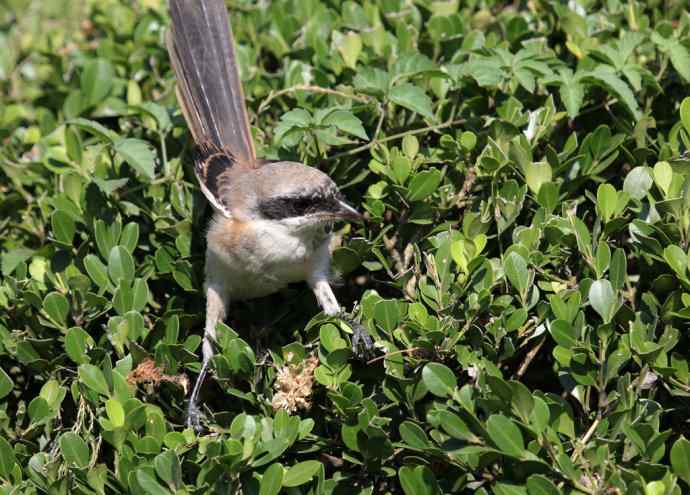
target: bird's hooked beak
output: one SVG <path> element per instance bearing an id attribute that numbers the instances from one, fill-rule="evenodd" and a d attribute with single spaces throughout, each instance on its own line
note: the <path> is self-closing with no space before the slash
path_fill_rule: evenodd
<path id="1" fill-rule="evenodd" d="M 340 219 L 348 221 L 361 222 L 364 220 L 364 216 L 360 213 L 352 206 L 343 200 L 341 199 L 337 199 L 338 209 L 334 212 L 336 217 Z"/>

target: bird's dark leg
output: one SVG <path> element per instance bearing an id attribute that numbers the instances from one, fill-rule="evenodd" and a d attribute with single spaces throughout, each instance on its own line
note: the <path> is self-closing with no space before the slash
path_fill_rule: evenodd
<path id="1" fill-rule="evenodd" d="M 204 336 L 202 346 L 202 366 L 199 374 L 196 380 L 188 403 L 186 423 L 188 427 L 192 427 L 197 431 L 201 431 L 201 412 L 197 404 L 201 387 L 208 372 L 209 367 L 214 354 L 213 346 L 216 341 L 216 324 L 225 320 L 227 302 L 222 291 L 210 285 L 207 289 L 207 301 L 206 322 Z"/>
<path id="2" fill-rule="evenodd" d="M 360 358 L 365 359 L 370 356 L 374 349 L 373 341 L 369 333 L 365 327 L 355 319 L 353 314 L 343 311 L 341 311 L 337 316 L 351 327 L 353 332 L 352 339 L 352 350 L 354 354 Z"/>
<path id="3" fill-rule="evenodd" d="M 319 279 L 311 284 L 312 289 L 321 307 L 326 315 L 336 317 L 342 320 L 351 326 L 353 332 L 352 341 L 352 349 L 354 354 L 361 358 L 366 358 L 373 349 L 373 342 L 367 330 L 361 324 L 356 321 L 352 315 L 342 310 L 327 280 L 323 279 Z"/>

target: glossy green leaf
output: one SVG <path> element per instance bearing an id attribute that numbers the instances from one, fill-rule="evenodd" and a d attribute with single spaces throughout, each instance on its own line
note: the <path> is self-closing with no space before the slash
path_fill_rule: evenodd
<path id="1" fill-rule="evenodd" d="M 89 364 L 81 364 L 78 370 L 79 380 L 90 389 L 100 394 L 108 396 L 109 394 L 109 388 L 102 371 L 96 366 Z"/>
<path id="2" fill-rule="evenodd" d="M 453 372 L 449 368 L 442 364 L 438 363 L 427 363 L 422 370 L 422 377 L 425 384 L 431 393 L 439 397 L 446 397 L 450 395 L 457 386 L 457 380 Z"/>
<path id="3" fill-rule="evenodd" d="M 285 471 L 282 482 L 283 487 L 296 487 L 304 484 L 310 481 L 321 467 L 321 463 L 317 461 L 303 461 L 292 466 Z"/>
<path id="4" fill-rule="evenodd" d="M 408 83 L 404 83 L 393 88 L 390 92 L 389 96 L 391 101 L 405 108 L 413 111 L 429 119 L 434 119 L 432 108 L 432 102 L 428 95 L 418 86 Z"/>
<path id="5" fill-rule="evenodd" d="M 149 144 L 145 141 L 139 139 L 129 138 L 117 140 L 114 144 L 114 148 L 118 155 L 140 174 L 146 178 L 151 179 L 155 178 L 155 160 L 156 156 Z"/>
<path id="6" fill-rule="evenodd" d="M 121 246 L 115 246 L 110 250 L 108 261 L 108 272 L 112 281 L 117 283 L 121 281 L 128 281 L 133 279 L 135 274 L 135 270 L 133 258 L 125 248 Z"/>
<path id="7" fill-rule="evenodd" d="M 160 484 L 156 479 L 156 478 L 143 469 L 138 469 L 136 472 L 136 477 L 137 481 L 141 487 L 147 495 L 170 495 L 172 492 L 167 489 Z"/>
<path id="8" fill-rule="evenodd" d="M 599 280 L 592 283 L 589 292 L 589 301 L 592 306 L 606 323 L 609 323 L 612 319 L 618 307 L 618 299 L 611 283 L 607 280 Z"/>
<path id="9" fill-rule="evenodd" d="M 69 314 L 70 306 L 69 302 L 65 296 L 58 292 L 52 292 L 47 295 L 43 301 L 43 309 L 52 321 L 60 325 L 65 325 Z"/>
<path id="10" fill-rule="evenodd" d="M 265 470 L 260 483 L 259 495 L 278 495 L 282 488 L 284 469 L 280 463 L 274 463 Z"/>
<path id="11" fill-rule="evenodd" d="M 71 247 L 76 230 L 76 226 L 75 222 L 71 216 L 61 210 L 58 210 L 52 213 L 51 220 L 52 229 L 56 240 Z"/>
<path id="12" fill-rule="evenodd" d="M 14 466 L 17 461 L 15 453 L 13 448 L 4 436 L 0 435 L 0 478 L 4 478 L 5 480 L 9 480 Z"/>
<path id="13" fill-rule="evenodd" d="M 409 466 L 402 466 L 398 472 L 398 476 L 405 495 L 431 495 L 439 493 L 438 485 L 432 471 L 426 466 L 420 465 L 415 467 Z"/>
<path id="14" fill-rule="evenodd" d="M 519 428 L 511 419 L 499 414 L 495 414 L 490 416 L 487 422 L 487 431 L 491 439 L 500 451 L 508 455 L 514 457 L 522 457 L 525 451 L 524 439 L 522 433 Z"/>
<path id="15" fill-rule="evenodd" d="M 71 432 L 66 432 L 61 435 L 59 440 L 60 450 L 64 460 L 69 464 L 76 466 L 78 468 L 83 468 L 87 467 L 90 461 L 91 453 L 90 449 L 85 440 L 75 433 Z"/>

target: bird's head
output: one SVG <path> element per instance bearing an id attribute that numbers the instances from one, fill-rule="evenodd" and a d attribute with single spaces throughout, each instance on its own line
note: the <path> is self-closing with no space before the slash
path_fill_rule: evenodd
<path id="1" fill-rule="evenodd" d="M 315 168 L 293 162 L 277 162 L 265 165 L 255 172 L 260 176 L 255 178 L 256 194 L 252 206 L 254 218 L 275 222 L 298 231 L 320 229 L 329 231 L 333 223 L 340 221 L 361 221 L 364 217 L 353 207 L 347 203 L 335 184 L 327 175 Z"/>

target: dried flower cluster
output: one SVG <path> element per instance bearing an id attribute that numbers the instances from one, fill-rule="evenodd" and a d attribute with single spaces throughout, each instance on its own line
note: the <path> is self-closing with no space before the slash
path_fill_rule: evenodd
<path id="1" fill-rule="evenodd" d="M 278 391 L 273 395 L 272 405 L 275 410 L 283 409 L 288 412 L 292 413 L 298 410 L 306 410 L 310 408 L 311 404 L 308 398 L 311 396 L 314 379 L 314 371 L 320 362 L 316 356 L 310 356 L 301 363 L 288 365 L 278 368 L 277 376 L 274 387 Z M 288 361 L 292 358 L 288 355 Z"/>
<path id="2" fill-rule="evenodd" d="M 150 383 L 154 386 L 158 386 L 163 381 L 175 383 L 182 387 L 186 394 L 188 387 L 189 380 L 185 374 L 175 375 L 170 375 L 164 374 L 162 368 L 158 367 L 152 359 L 148 358 L 143 361 L 133 370 L 128 374 L 127 379 L 128 383 L 134 385 L 142 383 Z"/>

